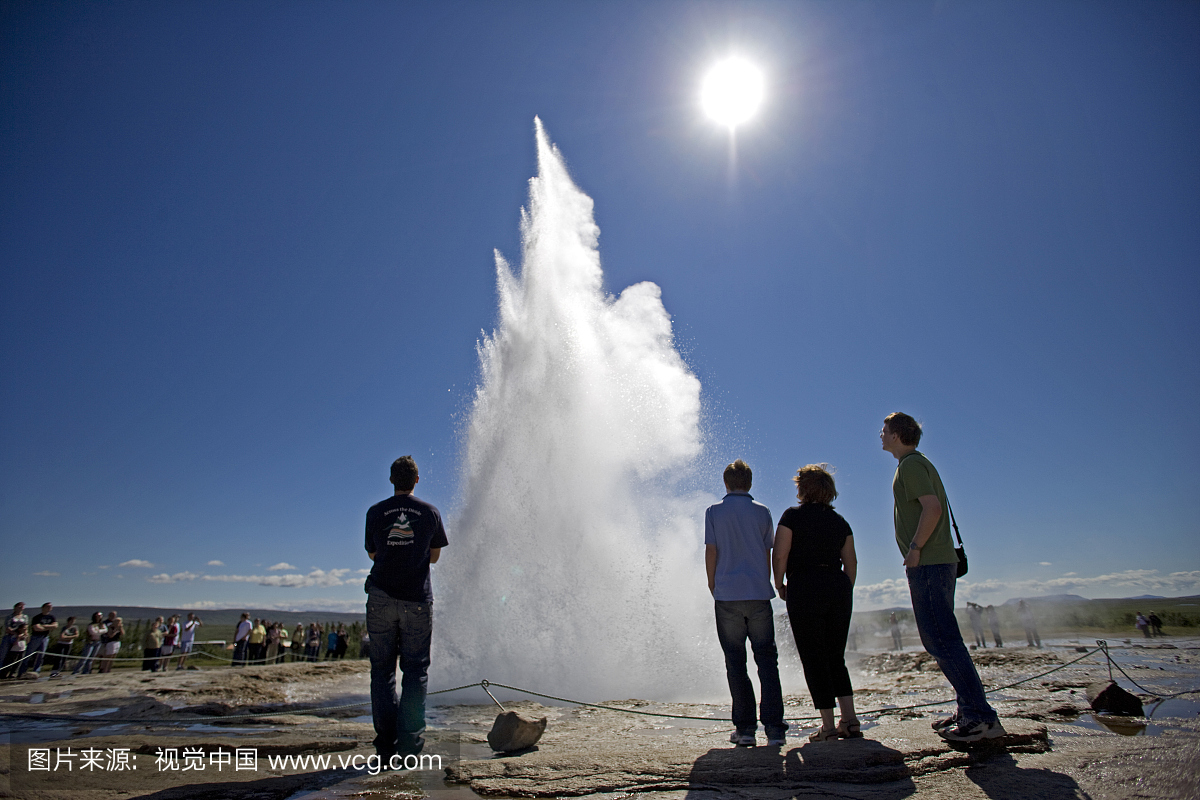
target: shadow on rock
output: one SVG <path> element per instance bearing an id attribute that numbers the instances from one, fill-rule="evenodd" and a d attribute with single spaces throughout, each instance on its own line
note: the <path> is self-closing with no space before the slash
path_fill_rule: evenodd
<path id="1" fill-rule="evenodd" d="M 727 787 L 791 787 L 812 783 L 893 784 L 893 797 L 900 798 L 913 794 L 916 790 L 901 752 L 869 739 L 861 739 L 842 742 L 812 743 L 794 749 L 761 747 L 713 749 L 695 761 L 689 776 L 689 798 L 698 799 Z"/>
<path id="2" fill-rule="evenodd" d="M 1009 800 L 1020 797 L 1035 797 L 1041 800 L 1090 800 L 1091 796 L 1080 787 L 1076 781 L 1067 775 L 1049 770 L 1021 768 L 1009 753 L 1001 753 L 981 759 L 967 767 L 964 773 L 966 777 L 976 784 L 988 797 L 997 800 Z"/>

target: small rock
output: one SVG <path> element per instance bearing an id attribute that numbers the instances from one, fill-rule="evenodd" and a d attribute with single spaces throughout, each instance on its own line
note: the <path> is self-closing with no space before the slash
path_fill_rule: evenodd
<path id="1" fill-rule="evenodd" d="M 1144 710 L 1140 699 L 1122 688 L 1112 681 L 1102 681 L 1087 686 L 1086 696 L 1092 709 L 1098 712 L 1107 712 L 1120 715 L 1131 716 L 1143 716 Z"/>
<path id="2" fill-rule="evenodd" d="M 487 736 L 488 745 L 496 752 L 513 752 L 531 747 L 540 739 L 547 725 L 547 718 L 534 719 L 520 714 L 514 711 L 505 711 L 497 716 L 492 729 Z"/>

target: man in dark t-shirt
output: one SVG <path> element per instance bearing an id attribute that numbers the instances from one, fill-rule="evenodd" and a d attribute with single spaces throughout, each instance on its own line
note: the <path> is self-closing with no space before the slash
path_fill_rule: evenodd
<path id="1" fill-rule="evenodd" d="M 412 495 L 419 478 L 417 466 L 411 456 L 402 456 L 392 464 L 390 478 L 395 495 L 371 507 L 366 514 L 365 549 L 374 563 L 367 581 L 367 627 L 370 637 L 371 693 L 376 753 L 387 762 L 393 757 L 419 753 L 423 747 L 425 701 L 432 630 L 431 564 L 437 562 L 447 539 L 438 508 Z M 396 691 L 397 661 L 402 675 L 400 697 Z"/>
<path id="2" fill-rule="evenodd" d="M 53 608 L 52 603 L 44 603 L 40 613 L 32 617 L 30 623 L 30 637 L 27 652 L 27 659 L 23 661 L 18 674 L 22 677 L 27 670 L 36 675 L 40 673 L 50 637 L 58 626 L 55 616 L 51 613 Z"/>

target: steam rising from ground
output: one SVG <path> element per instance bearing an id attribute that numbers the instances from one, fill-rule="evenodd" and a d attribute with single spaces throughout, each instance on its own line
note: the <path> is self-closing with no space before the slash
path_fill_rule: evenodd
<path id="1" fill-rule="evenodd" d="M 451 527 L 451 545 L 437 569 L 436 682 L 455 685 L 483 678 L 581 699 L 698 697 L 721 691 L 724 665 L 712 631 L 711 601 L 703 583 L 702 514 L 714 498 L 685 490 L 701 454 L 700 385 L 674 347 L 671 322 L 653 282 L 635 283 L 615 298 L 604 294 L 592 200 L 572 183 L 561 156 L 536 120 L 538 176 L 530 181 L 529 208 L 522 210 L 523 260 L 518 274 L 496 253 L 500 324 L 478 345 L 482 374 L 466 429 L 462 511 Z"/>

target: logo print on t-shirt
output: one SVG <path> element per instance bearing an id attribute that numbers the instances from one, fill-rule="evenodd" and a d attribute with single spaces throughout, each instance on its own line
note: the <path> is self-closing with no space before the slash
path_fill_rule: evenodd
<path id="1" fill-rule="evenodd" d="M 411 523 L 405 513 L 401 511 L 395 520 L 389 532 L 388 537 L 389 541 L 394 539 L 411 540 L 414 536 Z"/>

